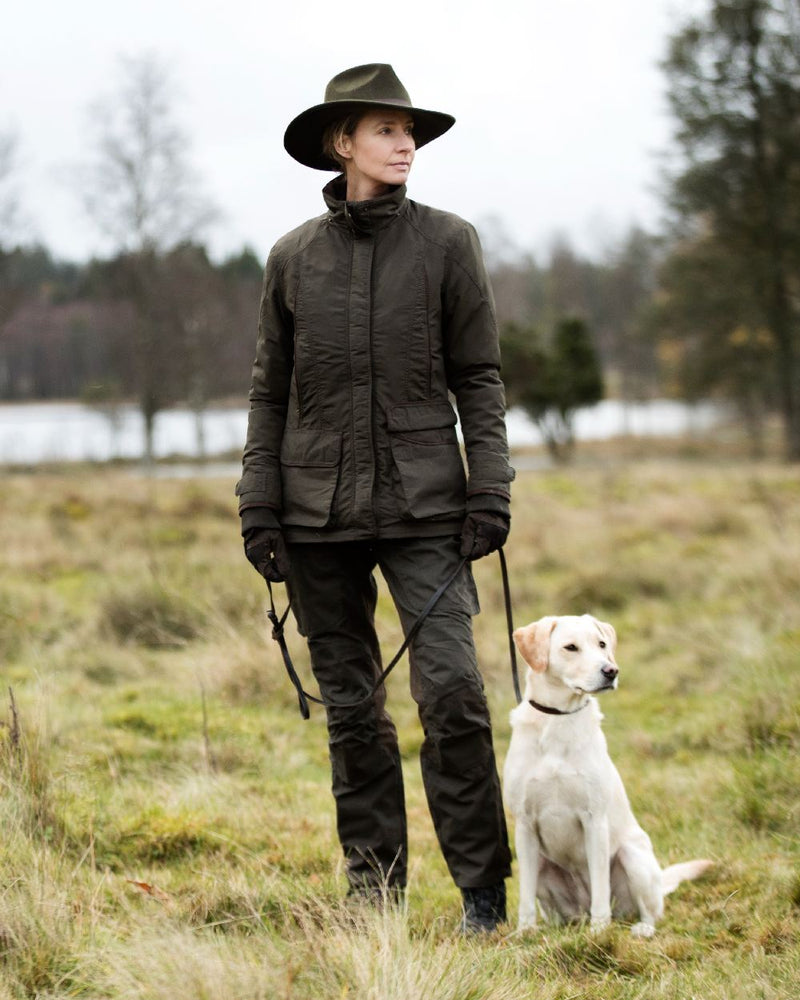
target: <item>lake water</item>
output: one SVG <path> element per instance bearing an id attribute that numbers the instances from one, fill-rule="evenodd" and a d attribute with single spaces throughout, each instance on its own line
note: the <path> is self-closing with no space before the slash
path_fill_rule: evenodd
<path id="1" fill-rule="evenodd" d="M 113 422 L 101 413 L 78 403 L 0 404 L 0 463 L 34 464 L 48 461 L 104 461 L 114 458 L 139 459 L 143 456 L 144 431 L 142 417 L 133 405 L 120 407 Z M 639 436 L 660 435 L 673 436 L 710 429 L 719 417 L 719 411 L 711 405 L 689 407 L 678 402 L 658 400 L 640 404 L 622 404 L 617 401 L 608 400 L 576 412 L 575 429 L 578 440 L 606 439 L 624 434 Z M 175 409 L 161 412 L 155 420 L 154 449 L 158 458 L 198 457 L 196 416 L 189 410 Z M 241 451 L 246 434 L 247 408 L 209 408 L 202 417 L 206 454 L 210 457 Z M 512 410 L 506 419 L 511 448 L 540 444 L 542 440 L 537 427 L 520 410 Z"/>

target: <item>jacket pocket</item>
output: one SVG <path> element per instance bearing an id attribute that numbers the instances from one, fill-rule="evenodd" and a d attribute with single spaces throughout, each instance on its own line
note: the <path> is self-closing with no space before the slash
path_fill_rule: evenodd
<path id="1" fill-rule="evenodd" d="M 281 523 L 314 527 L 321 527 L 327 524 L 330 517 L 332 504 L 339 476 L 341 449 L 341 433 L 333 431 L 289 429 L 285 431 L 281 447 L 281 474 L 283 497 Z"/>
<path id="2" fill-rule="evenodd" d="M 462 513 L 465 505 L 466 477 L 456 432 L 456 414 L 448 401 L 437 401 L 395 405 L 387 411 L 387 425 L 394 460 L 407 506 L 411 515 L 416 518 L 436 517 L 455 512 Z"/>

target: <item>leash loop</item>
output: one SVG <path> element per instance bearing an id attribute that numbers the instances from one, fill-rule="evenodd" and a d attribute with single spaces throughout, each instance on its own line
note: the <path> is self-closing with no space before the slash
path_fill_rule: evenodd
<path id="1" fill-rule="evenodd" d="M 300 713 L 305 721 L 310 718 L 309 701 L 325 707 L 344 708 L 356 708 L 372 698 L 397 664 L 435 606 L 469 561 L 467 557 L 463 557 L 452 572 L 430 597 L 406 635 L 398 651 L 376 680 L 367 694 L 352 702 L 327 701 L 304 690 L 302 683 L 294 667 L 285 638 L 284 629 L 291 607 L 291 598 L 283 615 L 279 617 L 275 606 L 271 582 L 266 580 L 269 596 L 269 607 L 266 613 L 272 627 L 272 638 L 278 643 L 287 673 L 297 693 Z M 515 645 L 511 634 L 513 630 L 510 591 L 506 560 L 502 547 L 498 551 L 501 564 L 506 615 L 509 637 L 513 686 L 518 703 L 521 698 L 518 676 Z"/>
<path id="2" fill-rule="evenodd" d="M 278 617 L 275 607 L 271 583 L 266 581 L 269 594 L 270 607 L 267 611 L 267 615 L 272 625 L 272 636 L 278 643 L 287 672 L 291 681 L 297 692 L 299 709 L 302 717 L 307 721 L 310 717 L 310 709 L 308 703 L 308 697 L 302 686 L 302 682 L 296 672 L 286 643 L 284 632 L 284 626 L 291 608 L 291 599 L 282 617 Z"/>

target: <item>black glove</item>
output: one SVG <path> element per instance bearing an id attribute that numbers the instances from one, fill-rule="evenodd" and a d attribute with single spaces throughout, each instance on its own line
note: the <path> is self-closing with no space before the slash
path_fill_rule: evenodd
<path id="1" fill-rule="evenodd" d="M 282 531 L 276 520 L 275 527 L 256 526 L 245 531 L 244 539 L 245 555 L 254 567 L 267 581 L 279 583 L 285 580 L 289 572 L 289 559 Z"/>
<path id="2" fill-rule="evenodd" d="M 507 539 L 510 527 L 510 519 L 504 515 L 488 511 L 476 510 L 467 514 L 462 528 L 460 554 L 471 560 L 479 559 L 502 547 Z"/>

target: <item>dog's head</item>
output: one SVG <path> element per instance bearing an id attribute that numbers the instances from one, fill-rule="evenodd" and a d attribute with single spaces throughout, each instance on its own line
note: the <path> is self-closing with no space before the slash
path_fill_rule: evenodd
<path id="1" fill-rule="evenodd" d="M 546 674 L 549 681 L 562 684 L 575 693 L 596 693 L 617 687 L 618 668 L 615 661 L 616 633 L 611 625 L 586 614 L 581 616 L 548 616 L 514 631 L 513 636 L 521 655 L 534 673 Z"/>

